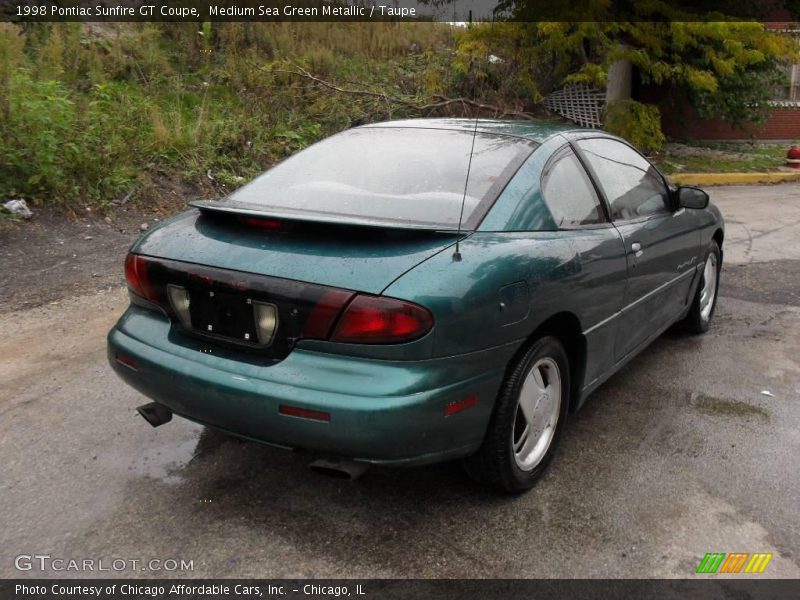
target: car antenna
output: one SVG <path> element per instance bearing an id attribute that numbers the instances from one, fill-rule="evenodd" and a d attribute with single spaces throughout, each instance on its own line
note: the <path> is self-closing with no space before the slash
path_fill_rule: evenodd
<path id="1" fill-rule="evenodd" d="M 473 156 L 478 124 L 478 118 L 476 115 L 473 133 L 472 142 L 464 188 L 457 232 L 457 239 L 453 256 L 454 261 L 459 262 L 462 260 L 462 256 L 460 252 L 460 236 L 461 230 L 466 197 Z"/>

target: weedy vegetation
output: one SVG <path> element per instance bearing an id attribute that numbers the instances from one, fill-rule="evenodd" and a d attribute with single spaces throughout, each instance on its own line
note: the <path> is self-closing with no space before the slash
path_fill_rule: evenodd
<path id="1" fill-rule="evenodd" d="M 35 204 L 58 203 L 68 207 L 88 205 L 100 207 L 125 201 L 158 203 L 167 190 L 212 196 L 222 194 L 284 157 L 331 133 L 370 121 L 421 115 L 413 101 L 450 88 L 447 65 L 452 59 L 454 31 L 448 24 L 354 23 L 331 27 L 326 23 L 176 24 L 56 24 L 0 25 L 0 198 L 22 197 Z M 339 83 L 412 100 L 405 105 L 375 95 L 340 94 L 293 74 L 299 68 Z"/>
<path id="2" fill-rule="evenodd" d="M 328 135 L 352 126 L 386 119 L 427 116 L 475 116 L 525 118 L 543 115 L 542 99 L 568 82 L 604 86 L 609 68 L 618 60 L 630 61 L 642 83 L 661 85 L 687 101 L 700 116 L 719 115 L 733 125 L 763 121 L 767 96 L 780 78 L 785 61 L 800 60 L 797 43 L 756 23 L 614 23 L 486 23 L 464 28 L 442 23 L 241 23 L 166 24 L 32 23 L 23 26 L 0 22 L 0 198 L 23 198 L 35 204 L 102 207 L 132 201 L 150 206 L 196 195 L 220 196 L 288 155 Z M 630 139 L 649 153 L 657 153 L 664 143 L 658 105 L 629 100 L 607 106 L 605 127 Z M 719 155 L 664 152 L 657 157 L 667 171 L 718 167 Z M 776 152 L 772 148 L 748 154 L 737 149 L 726 153 L 730 169 L 767 164 Z"/>

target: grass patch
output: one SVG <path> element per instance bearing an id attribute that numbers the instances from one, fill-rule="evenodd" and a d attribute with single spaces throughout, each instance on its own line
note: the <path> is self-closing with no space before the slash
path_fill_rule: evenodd
<path id="1" fill-rule="evenodd" d="M 736 172 L 766 172 L 775 171 L 784 166 L 788 148 L 786 144 L 720 142 L 700 145 L 667 144 L 654 158 L 657 165 L 667 174 L 685 173 Z"/>

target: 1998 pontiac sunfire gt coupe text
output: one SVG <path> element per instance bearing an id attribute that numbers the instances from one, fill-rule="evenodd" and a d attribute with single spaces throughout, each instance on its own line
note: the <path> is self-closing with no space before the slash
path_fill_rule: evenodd
<path id="1" fill-rule="evenodd" d="M 721 215 L 701 189 L 672 187 L 643 156 L 622 140 L 599 131 L 576 130 L 548 123 L 453 119 L 390 122 L 350 129 L 312 146 L 276 166 L 221 201 L 200 202 L 143 236 L 132 248 L 125 265 L 132 303 L 108 336 L 109 362 L 125 381 L 155 401 L 139 409 L 154 426 L 167 421 L 173 413 L 253 440 L 370 463 L 410 466 L 462 457 L 474 477 L 513 492 L 529 488 L 551 459 L 566 418 L 600 384 L 671 325 L 682 319 L 691 332 L 705 332 L 714 312 L 724 233 Z"/>

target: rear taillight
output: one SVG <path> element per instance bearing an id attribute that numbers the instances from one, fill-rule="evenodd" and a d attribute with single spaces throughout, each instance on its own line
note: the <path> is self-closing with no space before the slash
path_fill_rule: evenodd
<path id="1" fill-rule="evenodd" d="M 300 337 L 315 339 L 327 339 L 336 320 L 343 308 L 353 296 L 353 293 L 345 290 L 327 289 L 314 304 L 304 325 Z"/>
<path id="2" fill-rule="evenodd" d="M 364 295 L 357 295 L 347 307 L 342 315 L 330 340 L 335 342 L 384 344 L 408 342 L 421 337 L 430 331 L 433 325 L 433 317 L 427 309 L 412 303 L 392 298 Z"/>
<path id="3" fill-rule="evenodd" d="M 158 299 L 157 295 L 150 283 L 147 266 L 147 261 L 140 255 L 132 253 L 127 254 L 125 264 L 125 275 L 127 284 L 130 291 L 135 294 L 152 302 L 157 303 Z"/>

